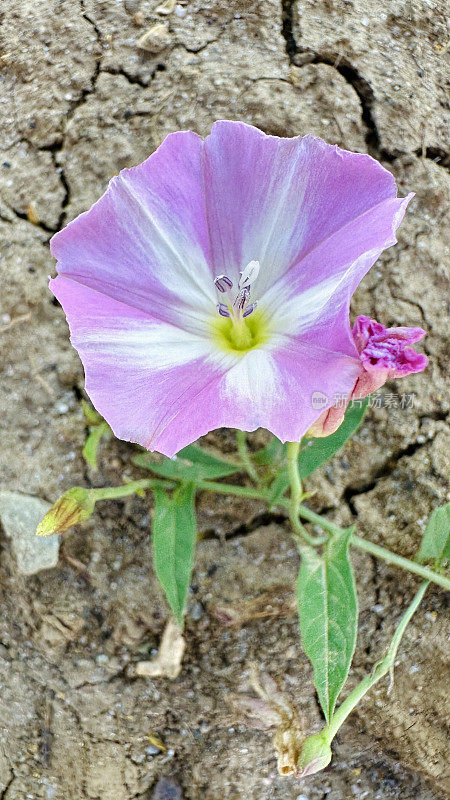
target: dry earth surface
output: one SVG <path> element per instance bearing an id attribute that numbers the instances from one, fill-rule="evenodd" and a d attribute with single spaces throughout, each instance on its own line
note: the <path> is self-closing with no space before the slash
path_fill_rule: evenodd
<path id="1" fill-rule="evenodd" d="M 158 9 L 158 0 L 3 0 L 0 9 L 0 264 L 1 280 L 0 487 L 51 501 L 72 485 L 117 483 L 140 472 L 129 467 L 133 447 L 115 440 L 101 447 L 101 469 L 94 476 L 80 458 L 85 431 L 80 402 L 84 378 L 62 312 L 47 291 L 47 275 L 55 270 L 48 249 L 49 236 L 98 198 L 113 174 L 144 159 L 170 131 L 189 127 L 204 136 L 217 118 L 241 119 L 283 137 L 311 132 L 345 148 L 372 153 L 397 176 L 401 193 L 417 192 L 394 246 L 376 264 L 354 297 L 354 313 L 368 313 L 388 324 L 421 325 L 429 331 L 424 346 L 431 362 L 426 372 L 385 388 L 386 407 L 372 410 L 360 433 L 307 487 L 317 491 L 311 503 L 342 523 L 355 520 L 368 537 L 410 557 L 416 550 L 429 512 L 445 499 L 449 446 L 445 381 L 446 264 L 448 260 L 448 42 L 444 2 L 428 0 L 287 0 L 281 5 L 270 0 L 190 0 Z M 250 661 L 262 666 L 297 705 L 309 731 L 321 723 L 309 665 L 300 650 L 295 615 L 289 598 L 298 564 L 285 520 L 254 503 L 204 496 L 199 499 L 200 534 L 186 630 L 187 647 L 182 674 L 175 680 L 134 678 L 132 666 L 157 648 L 168 612 L 152 572 L 149 503 L 139 497 L 102 504 L 88 524 L 65 535 L 58 566 L 29 577 L 20 574 L 9 537 L 0 534 L 0 797 L 4 800 L 151 800 L 161 775 L 174 778 L 185 800 L 348 800 L 352 798 L 442 800 L 447 794 L 446 757 L 444 592 L 432 587 L 402 643 L 392 695 L 384 680 L 345 725 L 336 740 L 334 761 L 327 771 L 305 781 L 278 777 L 269 733 L 247 729 L 225 695 L 248 688 Z M 361 612 L 357 652 L 350 680 L 353 685 L 383 653 L 397 620 L 414 593 L 414 578 L 355 553 Z M 227 628 L 215 612 L 217 606 L 231 605 L 240 612 L 257 595 L 261 616 Z M 397 393 L 414 393 L 414 408 L 398 408 Z M 224 449 L 232 447 L 231 433 L 210 437 Z M 146 50 L 138 48 L 138 39 L 157 23 Z M 150 744 L 149 734 L 164 740 L 166 753 Z"/>

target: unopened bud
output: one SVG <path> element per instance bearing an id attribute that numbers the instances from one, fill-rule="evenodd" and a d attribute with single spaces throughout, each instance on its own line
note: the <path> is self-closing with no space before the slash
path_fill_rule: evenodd
<path id="1" fill-rule="evenodd" d="M 57 500 L 44 517 L 37 528 L 36 534 L 40 536 L 47 536 L 62 532 L 79 523 L 84 521 L 90 517 L 94 511 L 95 503 L 93 492 L 82 487 L 74 487 L 66 492 Z"/>
<path id="2" fill-rule="evenodd" d="M 331 760 L 332 754 L 330 745 L 321 732 L 307 738 L 303 745 L 297 764 L 299 777 L 303 777 L 314 774 L 326 768 Z"/>

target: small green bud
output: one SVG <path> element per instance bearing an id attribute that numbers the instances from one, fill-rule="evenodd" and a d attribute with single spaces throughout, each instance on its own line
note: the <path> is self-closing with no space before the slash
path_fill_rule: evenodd
<path id="1" fill-rule="evenodd" d="M 66 492 L 57 500 L 44 517 L 38 526 L 35 534 L 41 536 L 46 536 L 60 533 L 81 522 L 89 518 L 94 511 L 95 503 L 93 492 L 82 487 L 74 487 Z"/>
<path id="2" fill-rule="evenodd" d="M 331 762 L 332 754 L 330 745 L 322 732 L 307 738 L 303 745 L 297 764 L 299 776 L 303 777 L 314 774 L 324 769 Z"/>

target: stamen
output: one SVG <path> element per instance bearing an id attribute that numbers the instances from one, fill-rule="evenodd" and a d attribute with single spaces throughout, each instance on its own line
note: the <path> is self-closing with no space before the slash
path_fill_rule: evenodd
<path id="1" fill-rule="evenodd" d="M 250 315 L 256 309 L 258 304 L 256 300 L 255 302 L 254 302 L 244 310 L 243 317 L 244 318 Z"/>
<path id="2" fill-rule="evenodd" d="M 240 273 L 240 278 L 238 283 L 239 289 L 243 289 L 245 287 L 250 287 L 254 282 L 258 276 L 260 268 L 260 262 L 256 260 L 252 260 Z"/>
<path id="3" fill-rule="evenodd" d="M 218 303 L 216 307 L 220 315 L 224 317 L 231 317 L 231 313 L 229 309 L 226 305 L 222 303 Z"/>
<path id="4" fill-rule="evenodd" d="M 249 297 L 250 293 L 250 287 L 244 287 L 238 294 L 233 304 L 233 310 L 239 314 L 241 312 L 245 309 L 246 303 Z"/>
<path id="5" fill-rule="evenodd" d="M 232 289 L 233 285 L 232 280 L 225 275 L 219 275 L 214 279 L 214 283 L 219 292 L 225 293 Z"/>
<path id="6" fill-rule="evenodd" d="M 250 303 L 251 286 L 259 274 L 260 266 L 260 262 L 255 260 L 248 263 L 246 267 L 239 273 L 240 277 L 238 281 L 238 291 L 234 301 L 232 296 L 233 282 L 226 274 L 219 275 L 214 278 L 214 284 L 218 292 L 224 295 L 225 302 L 219 302 L 216 307 L 220 315 L 227 318 L 231 317 L 236 325 L 240 325 L 243 319 L 251 314 L 257 306 L 256 302 Z"/>

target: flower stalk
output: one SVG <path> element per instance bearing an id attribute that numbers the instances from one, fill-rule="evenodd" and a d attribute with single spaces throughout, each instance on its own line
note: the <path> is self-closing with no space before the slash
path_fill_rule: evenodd
<path id="1" fill-rule="evenodd" d="M 301 480 L 298 467 L 298 459 L 300 448 L 300 442 L 289 442 L 287 445 L 287 462 L 290 487 L 289 515 L 290 521 L 294 531 L 295 538 L 306 541 L 310 545 L 318 545 L 322 544 L 327 540 L 327 536 L 312 537 L 299 520 L 299 511 L 300 505 L 304 497 Z"/>
<path id="2" fill-rule="evenodd" d="M 83 490 L 83 507 L 74 514 L 73 502 L 74 498 L 73 491 L 79 491 L 81 487 L 77 487 L 61 496 L 41 522 L 38 528 L 38 535 L 50 535 L 62 532 L 70 527 L 86 520 L 93 512 L 95 503 L 100 500 L 117 499 L 157 488 L 173 489 L 177 483 L 173 481 L 154 479 L 142 479 L 119 486 Z M 330 534 L 337 536 L 345 530 L 298 501 L 301 496 L 301 483 L 299 496 L 297 481 L 293 471 L 294 485 L 294 502 L 289 498 L 281 498 L 276 505 L 288 510 L 290 520 L 295 532 L 309 544 L 316 546 L 326 542 L 326 537 L 312 537 L 299 521 L 298 517 L 317 525 Z M 450 592 L 450 578 L 412 560 L 399 555 L 379 545 L 373 543 L 354 533 L 350 536 L 350 544 L 393 565 L 417 575 L 423 579 L 435 583 Z M 269 503 L 267 490 L 213 481 L 203 480 L 197 483 L 197 490 L 243 497 Z M 70 509 L 66 501 L 61 507 L 61 501 L 69 495 Z M 84 505 L 89 494 L 89 509 Z M 69 514 L 70 520 L 63 517 L 63 512 Z"/>
<path id="3" fill-rule="evenodd" d="M 156 479 L 144 479 L 130 482 L 121 486 L 89 489 L 81 487 L 74 487 L 64 493 L 58 499 L 49 510 L 37 527 L 36 536 L 47 536 L 61 533 L 78 524 L 85 521 L 91 517 L 94 511 L 96 502 L 101 500 L 122 498 L 134 494 L 143 495 L 146 490 L 160 487 L 173 488 L 175 484 Z"/>

